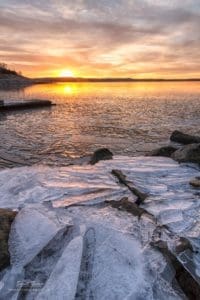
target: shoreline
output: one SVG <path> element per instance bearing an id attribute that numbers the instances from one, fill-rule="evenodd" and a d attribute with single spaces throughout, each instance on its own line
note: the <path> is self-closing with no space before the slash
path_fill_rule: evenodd
<path id="1" fill-rule="evenodd" d="M 25 78 L 22 79 L 17 77 L 16 78 L 10 79 L 8 78 L 4 79 L 0 78 L 0 90 L 6 91 L 15 90 L 23 89 L 24 88 L 32 85 L 35 83 L 32 80 Z"/>
<path id="2" fill-rule="evenodd" d="M 183 162 L 188 163 L 186 162 L 197 164 L 200 168 L 200 136 L 196 136 L 183 133 L 175 129 L 172 133 L 169 139 L 169 142 L 164 144 L 164 145 L 153 149 L 153 150 L 148 151 L 144 154 L 138 153 L 138 155 L 124 155 L 130 157 L 138 157 L 142 156 L 147 157 L 168 157 L 180 163 Z M 58 167 L 74 165 L 80 165 L 80 166 L 89 164 L 90 160 L 97 154 L 97 157 L 100 157 L 100 159 L 107 159 L 107 155 L 103 152 L 109 153 L 108 156 L 109 158 L 113 156 L 113 153 L 109 149 L 105 148 L 99 148 L 94 153 L 77 157 L 70 160 L 64 165 L 64 161 L 59 163 L 56 161 L 53 163 L 49 163 L 45 161 L 45 157 L 33 162 L 14 156 L 16 155 L 0 152 L 0 170 L 23 166 L 27 166 L 42 165 L 51 167 Z"/>

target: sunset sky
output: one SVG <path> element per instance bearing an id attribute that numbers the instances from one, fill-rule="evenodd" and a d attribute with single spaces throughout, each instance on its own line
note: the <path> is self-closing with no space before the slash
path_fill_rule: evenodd
<path id="1" fill-rule="evenodd" d="M 22 71 L 24 75 L 35 77 L 70 75 L 86 77 L 101 77 L 168 78 L 200 77 L 200 0 L 74 0 L 0 0 L 0 61 L 7 63 L 11 67 Z"/>

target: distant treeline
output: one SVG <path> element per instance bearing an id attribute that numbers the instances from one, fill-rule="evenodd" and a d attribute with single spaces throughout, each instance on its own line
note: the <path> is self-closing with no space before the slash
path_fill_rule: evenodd
<path id="1" fill-rule="evenodd" d="M 7 64 L 0 62 L 0 74 L 7 75 L 8 75 L 22 76 L 22 73 L 20 72 L 18 72 L 9 68 Z"/>
<path id="2" fill-rule="evenodd" d="M 63 77 L 65 78 L 57 77 L 58 78 L 54 77 L 54 78 L 49 77 L 47 78 L 32 78 L 32 81 L 37 84 L 53 83 L 66 82 L 134 82 L 175 82 L 194 81 L 200 81 L 200 78 L 194 78 L 176 79 L 147 79 L 143 79 L 123 78 L 90 78 L 70 77 Z"/>

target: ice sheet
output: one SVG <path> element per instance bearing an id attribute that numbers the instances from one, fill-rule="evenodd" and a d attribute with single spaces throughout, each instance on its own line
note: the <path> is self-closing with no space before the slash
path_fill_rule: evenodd
<path id="1" fill-rule="evenodd" d="M 97 203 L 102 203 L 106 200 L 119 200 L 123 197 L 128 197 L 130 201 L 135 201 L 136 197 L 110 173 L 115 169 L 119 169 L 125 175 L 126 179 L 148 195 L 143 205 L 145 209 L 154 215 L 160 225 L 166 225 L 172 233 L 188 238 L 196 251 L 200 250 L 200 224 L 199 220 L 200 206 L 200 195 L 198 190 L 191 187 L 189 183 L 191 178 L 199 175 L 199 169 L 190 165 L 180 165 L 169 158 L 149 157 L 130 157 L 117 156 L 111 161 L 102 161 L 95 165 L 74 166 L 55 168 L 40 166 L 17 168 L 0 172 L 0 207 L 7 207 L 20 210 L 12 226 L 9 242 L 10 246 L 12 268 L 12 274 L 16 274 L 15 281 L 22 276 L 23 267 L 30 269 L 27 276 L 35 274 L 36 278 L 41 279 L 40 272 L 41 267 L 46 277 L 42 282 L 42 287 L 37 296 L 41 299 L 55 299 L 53 292 L 53 286 L 60 286 L 60 298 L 66 291 L 71 298 L 76 292 L 76 299 L 79 299 L 77 292 L 81 290 L 81 285 L 86 280 L 86 289 L 82 291 L 88 298 L 91 294 L 95 299 L 180 299 L 177 293 L 171 286 L 173 272 L 169 267 L 161 254 L 151 248 L 149 244 L 156 226 L 149 217 L 143 215 L 140 220 L 125 211 L 120 211 L 111 207 L 96 206 Z M 48 272 L 45 272 L 45 265 L 40 262 L 38 255 L 66 224 L 72 227 L 72 231 L 68 234 L 69 244 L 65 247 L 65 241 L 60 241 L 62 251 L 46 262 Z M 200 261 L 197 251 L 193 258 L 194 268 L 191 272 L 200 275 Z M 70 270 L 74 270 L 72 283 L 70 283 L 71 289 L 66 285 L 61 288 L 60 283 L 64 284 L 64 278 L 70 275 Z M 87 261 L 89 262 L 86 279 L 84 271 L 87 265 Z M 11 286 L 11 282 L 7 279 L 4 285 Z M 9 278 L 10 269 L 7 271 L 5 278 Z M 80 257 L 75 264 L 74 257 Z M 35 259 L 37 261 L 35 265 L 31 262 Z M 80 272 L 77 280 L 77 274 L 80 266 Z M 61 268 L 65 261 L 66 266 Z M 75 281 L 77 285 L 75 292 Z M 170 243 L 174 243 L 173 238 Z M 48 249 L 47 253 L 53 249 Z M 31 290 L 29 294 L 31 300 Z"/>

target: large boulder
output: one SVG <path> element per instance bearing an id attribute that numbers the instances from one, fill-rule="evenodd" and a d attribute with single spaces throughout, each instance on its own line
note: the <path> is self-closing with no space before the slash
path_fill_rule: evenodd
<path id="1" fill-rule="evenodd" d="M 199 143 L 200 143 L 200 136 L 195 136 L 183 133 L 177 130 L 176 130 L 171 134 L 170 139 L 171 141 L 186 145 L 188 144 Z"/>
<path id="2" fill-rule="evenodd" d="M 171 157 L 171 155 L 178 149 L 172 146 L 164 146 L 159 148 L 158 148 L 152 151 L 151 156 L 160 156 L 167 157 Z"/>
<path id="3" fill-rule="evenodd" d="M 12 223 L 17 213 L 17 212 L 12 211 L 7 209 L 0 209 L 0 271 L 2 270 L 10 264 L 10 255 L 8 249 L 8 241 L 10 229 Z"/>
<path id="4" fill-rule="evenodd" d="M 172 154 L 172 158 L 177 161 L 180 162 L 189 162 L 196 163 L 200 164 L 200 143 L 198 144 L 192 144 L 184 146 L 179 149 Z"/>
<path id="5" fill-rule="evenodd" d="M 93 153 L 93 154 L 90 161 L 90 164 L 94 165 L 95 164 L 101 160 L 109 160 L 113 158 L 113 154 L 109 149 L 105 148 L 101 148 L 97 150 Z"/>

